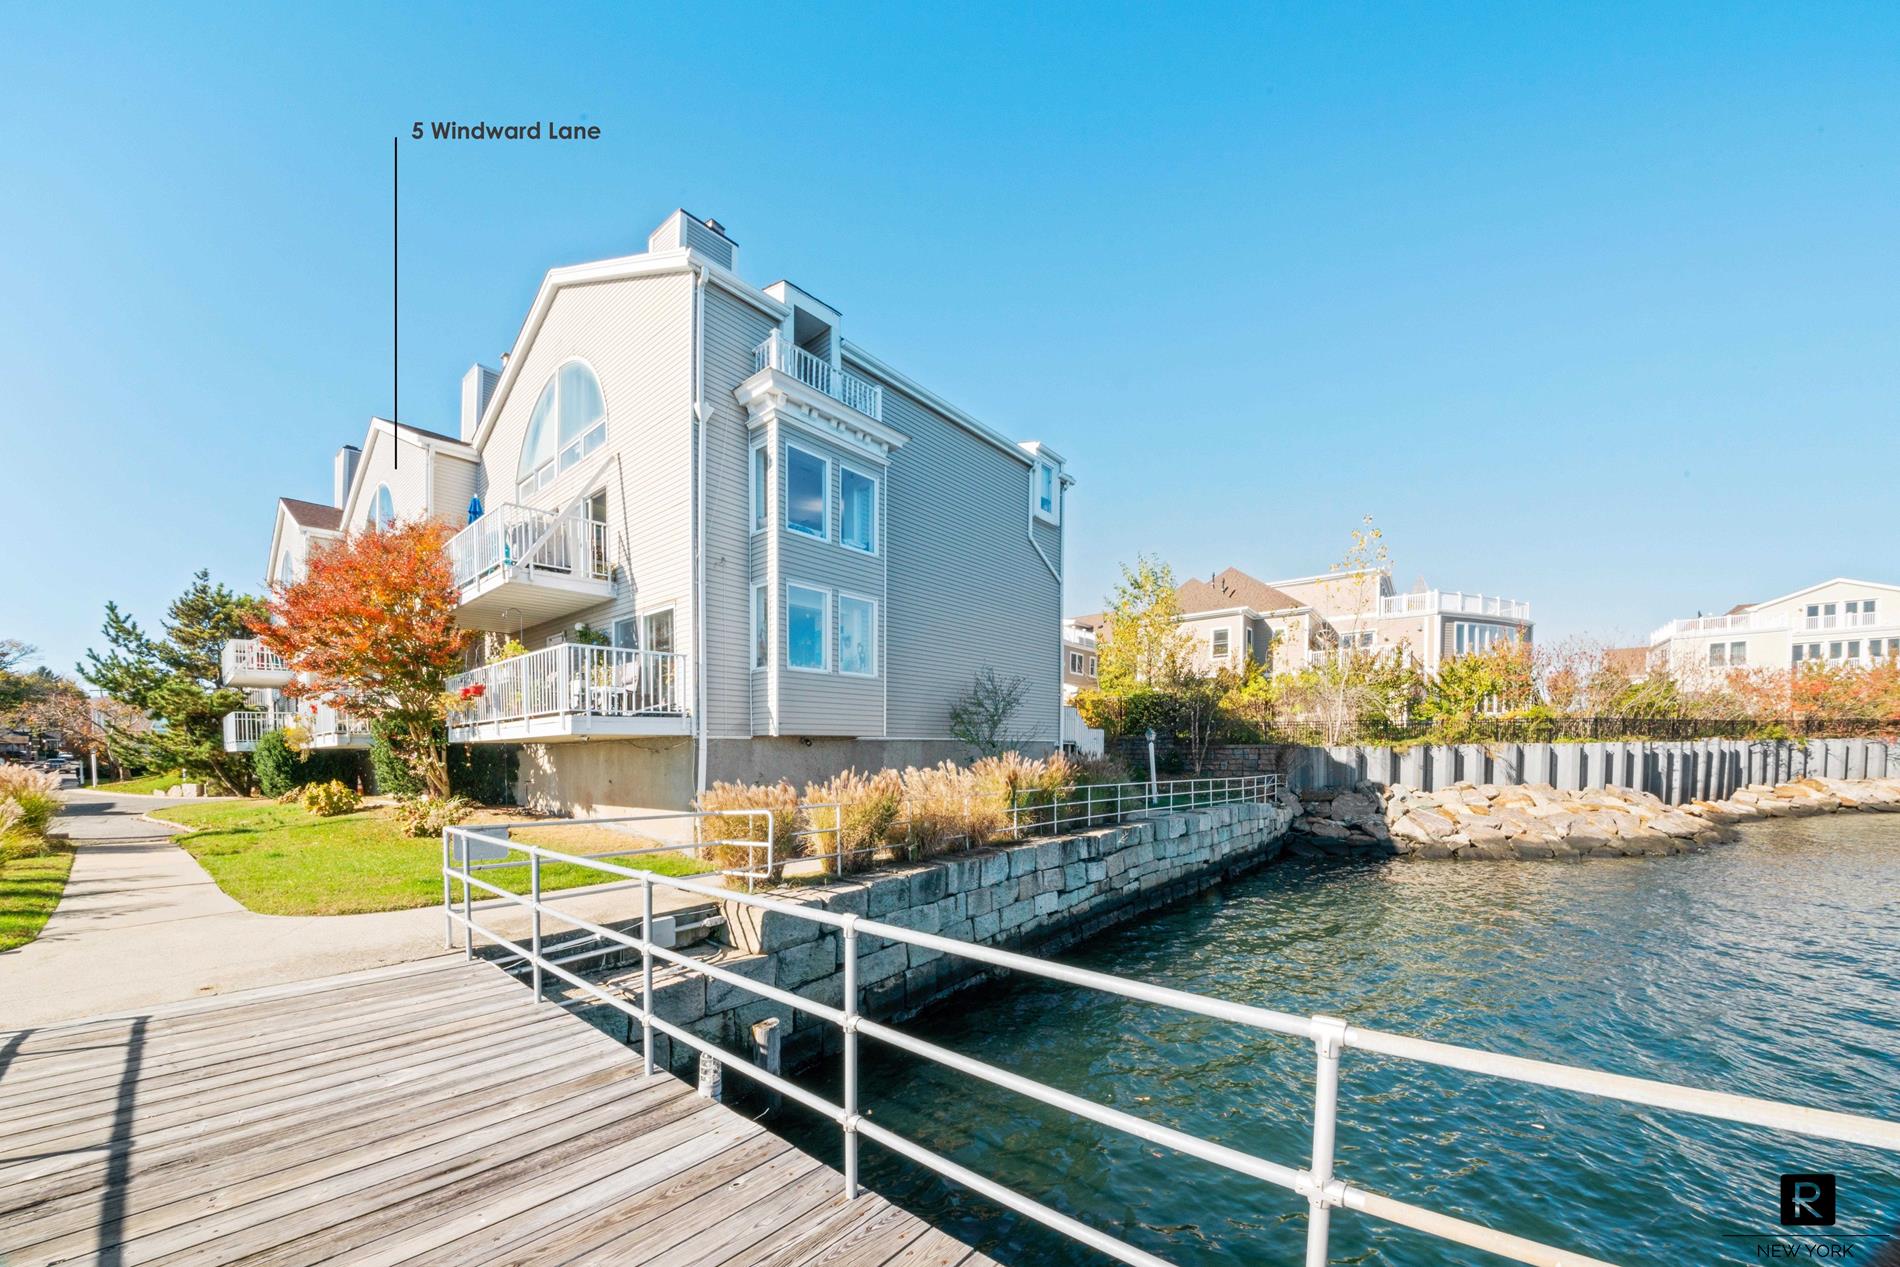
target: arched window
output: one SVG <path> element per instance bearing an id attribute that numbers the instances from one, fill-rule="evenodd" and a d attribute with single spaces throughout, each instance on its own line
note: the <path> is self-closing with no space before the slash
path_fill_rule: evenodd
<path id="1" fill-rule="evenodd" d="M 286 548 L 282 553 L 280 560 L 278 581 L 282 584 L 288 585 L 294 583 L 295 579 L 293 572 L 292 556 L 290 551 Z"/>
<path id="2" fill-rule="evenodd" d="M 396 521 L 392 495 L 387 484 L 378 484 L 373 510 L 373 526 L 384 529 L 392 528 Z"/>
<path id="3" fill-rule="evenodd" d="M 606 408 L 595 374 L 581 361 L 569 361 L 561 366 L 545 386 L 531 414 L 518 468 L 517 495 L 524 498 L 550 485 L 556 477 L 604 445 Z"/>

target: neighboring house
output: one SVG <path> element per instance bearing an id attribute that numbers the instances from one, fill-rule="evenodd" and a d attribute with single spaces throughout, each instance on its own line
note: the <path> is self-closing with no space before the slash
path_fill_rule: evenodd
<path id="1" fill-rule="evenodd" d="M 448 545 L 465 626 L 489 635 L 453 690 L 469 701 L 449 725 L 452 742 L 522 744 L 521 799 L 548 812 L 683 806 L 710 781 L 804 779 L 969 755 L 949 733 L 951 707 L 984 667 L 1028 685 L 1016 728 L 1035 748 L 1060 742 L 1063 665 L 1051 652 L 1060 614 L 1067 476 L 1062 457 L 1038 442 L 1016 443 L 937 396 L 845 336 L 842 313 L 786 280 L 759 289 L 738 277 L 738 249 L 718 224 L 675 212 L 652 233 L 643 253 L 549 271 L 500 367 L 473 366 L 463 380 L 459 438 L 375 419 L 359 456 L 338 455 L 336 510 L 344 527 L 427 515 L 466 525 Z M 484 654 L 509 637 L 529 653 L 484 665 Z M 486 511 L 469 523 L 471 497 Z"/>
<path id="2" fill-rule="evenodd" d="M 1092 689 L 1096 686 L 1098 677 L 1097 638 L 1093 628 L 1086 628 L 1074 620 L 1065 620 L 1062 625 L 1062 696 L 1066 702 L 1079 690 Z"/>
<path id="3" fill-rule="evenodd" d="M 1763 602 L 1739 604 L 1723 614 L 1672 620 L 1651 633 L 1650 664 L 1663 666 L 1679 677 L 1720 676 L 1735 668 L 1789 668 L 1809 663 L 1868 664 L 1900 655 L 1900 585 L 1835 578 Z"/>
<path id="4" fill-rule="evenodd" d="M 1650 666 L 1650 648 L 1643 646 L 1606 648 L 1601 658 L 1605 669 L 1624 676 L 1632 683 L 1641 683 L 1647 679 Z"/>
<path id="5" fill-rule="evenodd" d="M 1202 669 L 1239 668 L 1252 659 L 1275 672 L 1296 671 L 1348 647 L 1378 653 L 1400 647 L 1429 674 L 1447 659 L 1483 649 L 1500 641 L 1531 641 L 1533 624 L 1528 603 L 1459 591 L 1422 589 L 1403 594 L 1394 592 L 1388 571 L 1367 569 L 1264 582 L 1231 567 L 1204 580 L 1192 578 L 1178 586 L 1179 622 L 1193 637 L 1195 663 Z M 1105 616 L 1075 617 L 1075 624 L 1102 633 Z"/>

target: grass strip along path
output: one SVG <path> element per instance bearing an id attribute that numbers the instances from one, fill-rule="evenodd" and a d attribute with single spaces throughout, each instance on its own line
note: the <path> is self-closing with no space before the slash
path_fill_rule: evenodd
<path id="1" fill-rule="evenodd" d="M 0 843 L 0 952 L 13 949 L 35 939 L 60 901 L 73 863 L 74 852 L 71 846 L 62 842 L 48 842 L 44 853 L 9 852 L 9 846 Z"/>
<path id="2" fill-rule="evenodd" d="M 281 915 L 330 915 L 407 909 L 439 904 L 442 898 L 440 839 L 404 836 L 387 808 L 375 807 L 323 818 L 295 806 L 260 799 L 195 806 L 164 806 L 157 814 L 194 830 L 175 839 L 206 869 L 223 891 L 253 912 Z M 652 843 L 604 827 L 541 828 L 527 834 L 532 843 L 576 854 L 598 854 Z M 543 890 L 565 889 L 610 881 L 603 873 L 567 864 L 549 864 L 541 868 Z M 615 860 L 617 864 L 668 875 L 696 874 L 711 869 L 680 853 Z M 483 880 L 510 891 L 524 894 L 530 885 L 527 866 L 482 871 Z M 490 811 L 470 819 L 470 825 L 508 819 Z"/>

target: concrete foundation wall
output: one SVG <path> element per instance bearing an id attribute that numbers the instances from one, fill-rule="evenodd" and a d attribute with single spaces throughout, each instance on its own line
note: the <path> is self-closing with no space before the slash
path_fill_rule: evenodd
<path id="1" fill-rule="evenodd" d="M 774 894 L 790 902 L 991 946 L 1048 952 L 1274 858 L 1297 809 L 1290 801 L 1228 805 L 952 856 L 825 885 Z M 724 969 L 837 1007 L 842 997 L 841 938 L 837 931 L 806 920 L 728 902 L 722 904 L 732 948 L 714 962 Z M 731 1050 L 743 1050 L 751 1025 L 777 1016 L 789 1066 L 838 1050 L 838 1028 L 735 986 L 674 968 L 656 988 L 655 1010 L 663 1017 Z M 980 965 L 947 958 L 938 952 L 860 933 L 858 964 L 862 1010 L 872 1018 L 889 1019 L 912 1015 L 983 976 Z M 655 1051 L 663 1061 L 673 1057 L 670 1046 Z"/>

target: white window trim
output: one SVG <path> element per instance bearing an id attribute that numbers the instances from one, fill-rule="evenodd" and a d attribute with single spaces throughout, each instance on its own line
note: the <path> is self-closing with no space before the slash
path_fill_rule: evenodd
<path id="1" fill-rule="evenodd" d="M 1062 485 L 1062 471 L 1058 465 L 1043 458 L 1037 458 L 1031 469 L 1029 496 L 1032 514 L 1037 520 L 1059 526 L 1061 521 Z M 1046 512 L 1041 505 L 1041 487 L 1044 470 L 1049 473 L 1051 490 L 1050 509 Z"/>
<path id="2" fill-rule="evenodd" d="M 811 540 L 829 541 L 833 509 L 833 462 L 829 456 L 786 441 L 783 447 L 782 470 L 776 477 L 784 482 L 786 492 L 781 519 L 786 532 Z M 820 523 L 820 530 L 816 532 L 794 525 L 790 519 L 790 508 L 792 501 L 789 488 L 790 470 L 789 456 L 793 449 L 824 464 L 822 480 L 823 502 Z"/>
<path id="3" fill-rule="evenodd" d="M 785 620 L 787 633 L 784 642 L 784 665 L 788 671 L 809 674 L 830 674 L 833 670 L 832 640 L 834 635 L 833 595 L 828 588 L 788 579 L 784 583 Z M 821 643 L 822 667 L 794 665 L 790 659 L 791 638 L 789 633 L 790 621 L 791 591 L 795 589 L 819 595 L 823 598 L 823 625 L 821 631 Z"/>
<path id="4" fill-rule="evenodd" d="M 1078 676 L 1082 675 L 1084 662 L 1082 653 L 1076 652 L 1068 652 L 1068 672 Z"/>
<path id="5" fill-rule="evenodd" d="M 648 644 L 648 620 L 663 613 L 674 613 L 674 639 L 676 647 L 678 642 L 677 601 L 670 601 L 650 608 L 641 608 L 636 613 L 639 623 L 638 627 L 642 643 L 641 650 L 645 652 L 654 650 Z M 660 653 L 663 654 L 676 654 L 676 651 Z"/>
<path id="6" fill-rule="evenodd" d="M 759 470 L 759 456 L 764 453 L 767 458 L 765 476 L 768 480 L 772 474 L 768 442 L 762 439 L 750 446 L 748 454 L 748 480 L 750 487 L 749 510 L 751 515 L 750 526 L 750 535 L 758 535 L 766 530 L 770 523 L 768 490 Z"/>
<path id="7" fill-rule="evenodd" d="M 1224 628 L 1210 630 L 1210 656 L 1214 659 L 1223 660 L 1231 658 L 1231 631 Z M 1223 645 L 1222 634 L 1227 636 Z"/>
<path id="8" fill-rule="evenodd" d="M 881 521 L 882 503 L 881 477 L 848 462 L 840 462 L 838 521 L 837 543 L 843 548 L 875 558 L 880 553 L 882 541 Z M 845 504 L 842 475 L 847 471 L 868 481 L 872 484 L 873 512 L 871 519 L 871 547 L 867 549 L 845 540 L 843 516 Z"/>
<path id="9" fill-rule="evenodd" d="M 879 628 L 880 614 L 880 605 L 877 599 L 839 589 L 836 593 L 838 622 L 839 654 L 838 674 L 842 676 L 873 678 L 880 676 L 880 657 L 881 641 Z M 842 606 L 845 599 L 866 604 L 870 609 L 870 660 L 871 668 L 867 673 L 844 669 L 842 661 Z"/>
<path id="10" fill-rule="evenodd" d="M 750 616 L 748 627 L 749 657 L 752 673 L 764 672 L 770 668 L 773 651 L 770 628 L 769 597 L 772 588 L 767 580 L 752 583 L 749 590 Z M 763 659 L 759 655 L 758 639 L 761 616 L 766 620 L 766 637 Z M 765 596 L 765 608 L 762 612 L 761 595 Z"/>

